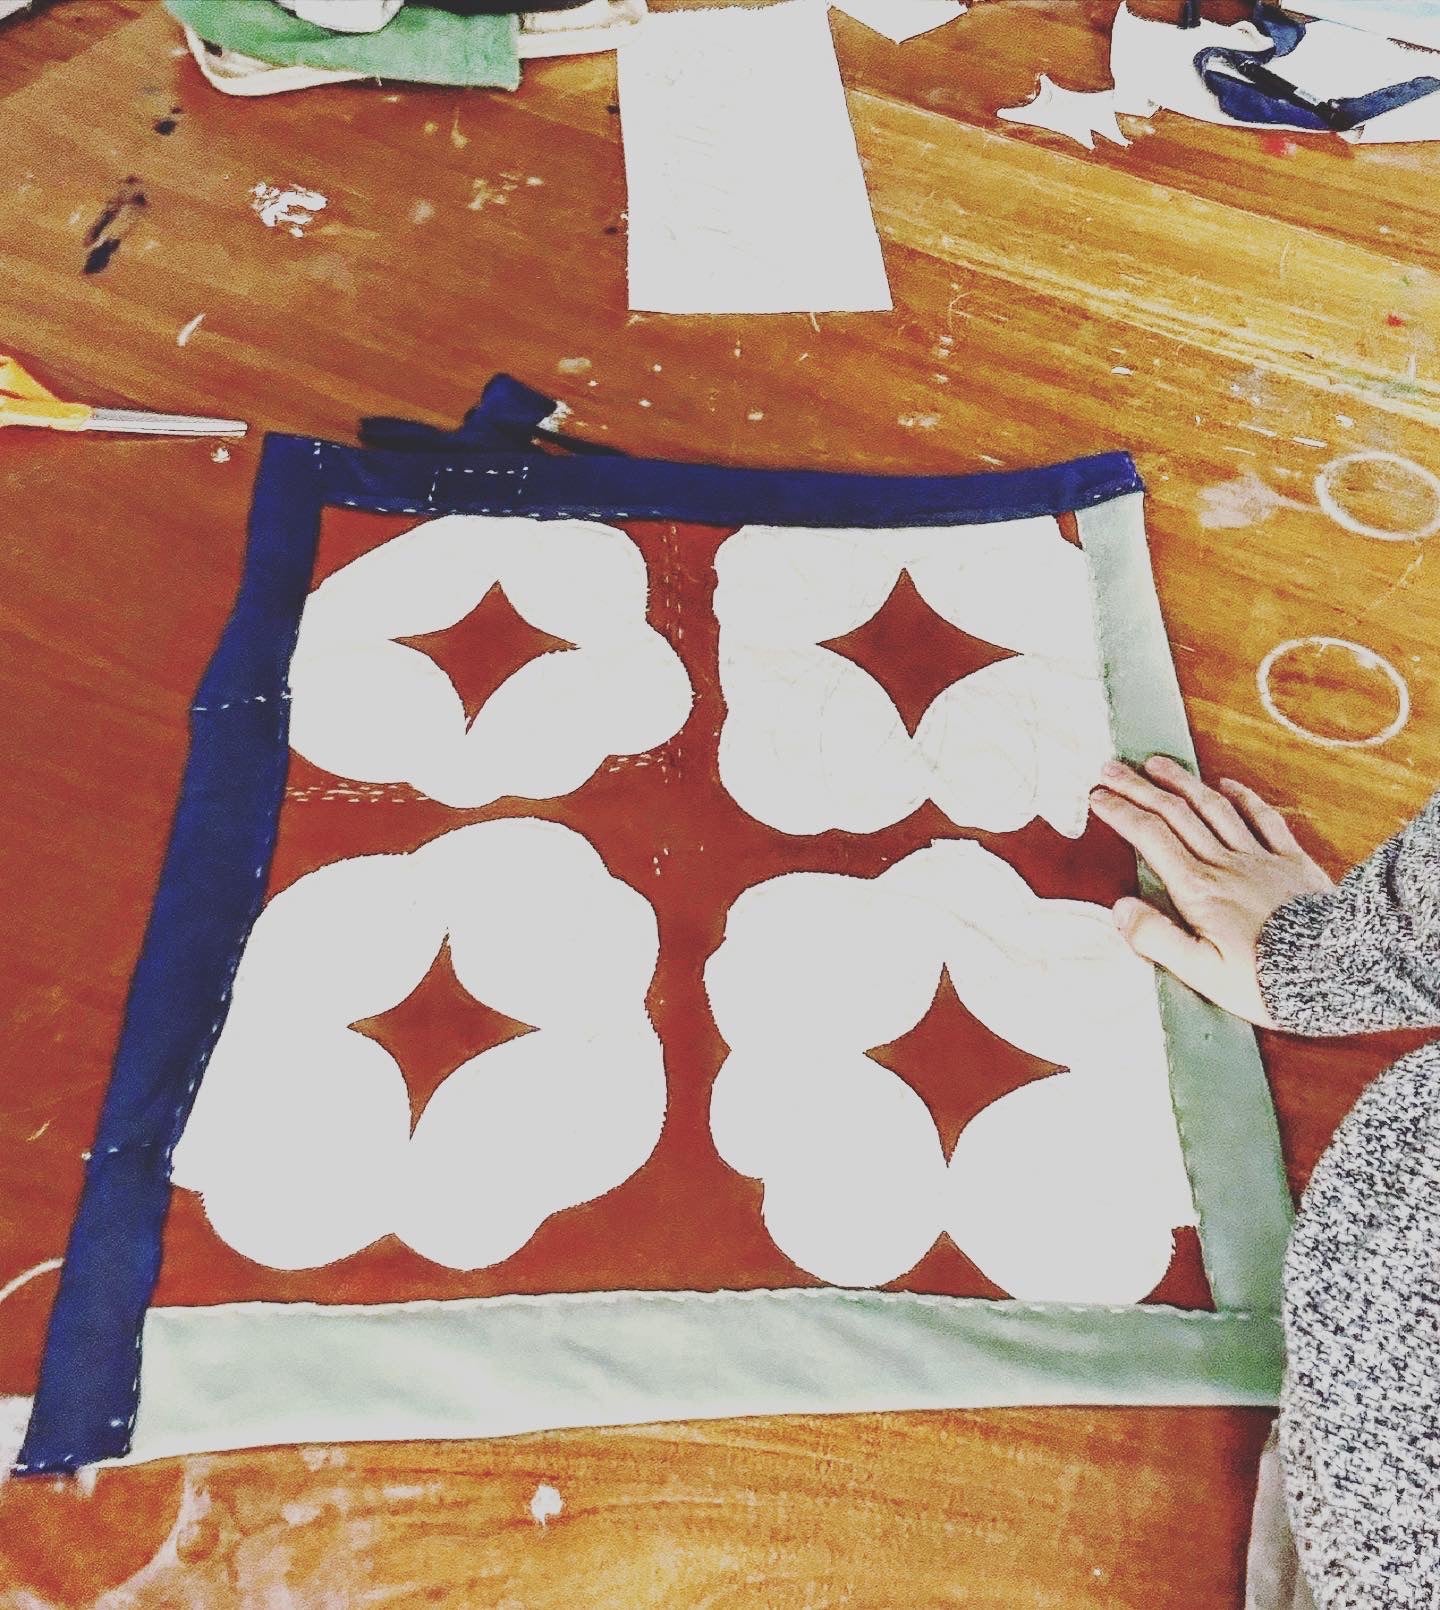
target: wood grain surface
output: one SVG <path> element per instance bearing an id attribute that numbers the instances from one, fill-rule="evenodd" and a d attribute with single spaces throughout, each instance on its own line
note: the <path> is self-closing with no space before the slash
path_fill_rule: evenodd
<path id="1" fill-rule="evenodd" d="M 1126 124 L 1134 144 L 1087 153 L 1058 136 L 996 122 L 1045 72 L 1074 89 L 1103 86 L 1112 0 L 979 0 L 963 21 L 898 49 L 837 14 L 835 36 L 895 293 L 894 315 L 681 319 L 626 312 L 623 172 L 612 57 L 533 65 L 515 96 L 361 84 L 248 103 L 209 90 L 152 0 L 53 0 L 0 26 L 0 287 L 5 345 L 65 394 L 98 403 L 245 416 L 256 429 L 217 463 L 213 444 L 0 432 L 0 833 L 7 940 L 0 958 L 0 1285 L 61 1253 L 176 795 L 190 695 L 232 598 L 262 428 L 352 438 L 358 415 L 385 411 L 453 422 L 501 368 L 567 400 L 574 431 L 645 453 L 717 462 L 922 472 L 1017 467 L 1126 446 L 1147 478 L 1155 569 L 1202 760 L 1281 801 L 1307 844 L 1337 870 L 1394 829 L 1431 791 L 1440 721 L 1433 641 L 1440 567 L 1413 537 L 1436 516 L 1437 155 L 1204 127 L 1163 114 Z M 1239 1606 L 1248 1507 L 1267 1416 L 1242 1412 L 1014 1411 L 683 1425 L 464 1444 L 294 1449 L 184 1461 L 0 1488 L 0 1605 L 128 1607 L 443 1605 L 479 1610 L 918 1610 L 932 1606 L 1211 1610 Z M 1386 659 L 1408 683 L 1410 718 L 1376 747 L 1316 745 L 1278 723 L 1259 699 L 1256 668 L 1282 641 L 1342 638 Z M 1303 1044 L 1275 1037 L 1264 1045 L 1297 1190 L 1343 1113 L 1400 1042 Z M 1276 664 L 1275 709 L 1325 738 L 1363 738 L 1395 714 L 1391 683 L 1369 658 L 1310 649 Z M 31 1389 L 55 1278 L 42 1272 L 0 1309 L 0 1389 L 14 1414 Z M 300 238 L 264 226 L 250 205 L 256 183 L 313 188 L 329 202 Z M 99 271 L 83 272 L 103 216 L 118 242 Z"/>

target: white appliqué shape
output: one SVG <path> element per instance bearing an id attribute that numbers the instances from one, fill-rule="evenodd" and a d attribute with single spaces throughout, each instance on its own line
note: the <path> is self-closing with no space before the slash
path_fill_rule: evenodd
<path id="1" fill-rule="evenodd" d="M 1058 85 L 1043 72 L 1039 77 L 1037 90 L 1031 100 L 1021 105 L 998 110 L 997 117 L 1007 121 L 1034 126 L 1063 134 L 1090 150 L 1094 150 L 1094 135 L 1098 134 L 1112 144 L 1127 146 L 1131 143 L 1118 126 L 1113 90 L 1077 92 Z"/>
<path id="2" fill-rule="evenodd" d="M 1129 952 L 1103 907 L 1038 897 L 1009 865 L 976 843 L 954 839 L 917 851 L 874 880 L 799 872 L 746 890 L 729 912 L 724 941 L 706 967 L 706 983 L 716 1021 L 730 1052 L 713 1089 L 711 1120 L 716 1147 L 732 1168 L 764 1182 L 764 1220 L 777 1246 L 804 1270 L 839 1286 L 874 1287 L 904 1275 L 944 1231 L 1003 1290 L 1027 1300 L 1128 1304 L 1147 1295 L 1162 1279 L 1173 1252 L 1173 1227 L 1195 1223 L 1194 1207 L 1169 1097 L 1168 1063 L 1151 970 Z M 932 1116 L 919 1095 L 865 1052 L 903 1036 L 922 1019 L 933 999 L 944 966 L 966 1006 L 992 1033 L 1067 1070 L 1000 1097 L 963 1128 L 948 1166 Z"/>
<path id="3" fill-rule="evenodd" d="M 587 840 L 565 827 L 531 818 L 460 827 L 408 854 L 355 857 L 311 871 L 270 901 L 255 925 L 237 973 L 232 1005 L 174 1160 L 175 1183 L 201 1193 L 216 1233 L 247 1258 L 277 1268 L 313 1267 L 347 1256 L 391 1231 L 436 1263 L 465 1270 L 497 1263 L 521 1248 L 548 1216 L 612 1190 L 642 1166 L 659 1138 L 667 1102 L 662 1050 L 644 1005 L 658 956 L 657 924 L 649 902 L 610 874 Z M 347 1025 L 397 1006 L 421 982 L 448 936 L 455 977 L 478 1000 L 536 1030 L 481 1053 L 451 1073 L 431 1096 L 413 1132 L 404 1076 L 388 1051 Z"/>
<path id="4" fill-rule="evenodd" d="M 322 581 L 306 602 L 291 668 L 291 743 L 298 753 L 333 774 L 368 782 L 406 782 L 446 805 L 471 808 L 511 795 L 534 799 L 558 797 L 582 785 L 610 755 L 640 753 L 668 740 L 683 724 L 694 700 L 687 673 L 671 646 L 647 624 L 648 576 L 642 554 L 624 533 L 602 524 L 455 515 L 428 521 L 363 555 Z M 470 722 L 448 675 L 424 653 L 394 640 L 444 630 L 464 619 L 497 582 L 516 612 L 533 627 L 577 646 L 540 654 L 509 676 Z"/>
<path id="5" fill-rule="evenodd" d="M 747 526 L 718 550 L 715 609 L 720 625 L 720 675 L 727 711 L 718 754 L 722 781 L 737 803 L 758 820 L 785 833 L 874 832 L 901 820 L 930 798 L 957 824 L 999 832 L 1019 829 L 1038 815 L 1072 838 L 1084 830 L 1089 789 L 1112 748 L 1093 628 L 1087 563 L 1081 550 L 1064 540 L 1054 519 L 1038 518 L 977 527 L 891 530 L 819 530 Z M 1019 654 L 959 680 L 936 697 L 911 738 L 890 696 L 874 677 L 822 643 L 853 632 L 881 609 L 904 569 L 933 611 L 960 630 Z"/>

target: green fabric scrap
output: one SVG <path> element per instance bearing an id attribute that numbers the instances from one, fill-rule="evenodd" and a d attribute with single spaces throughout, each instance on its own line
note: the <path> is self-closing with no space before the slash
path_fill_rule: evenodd
<path id="1" fill-rule="evenodd" d="M 518 52 L 519 18 L 517 14 L 466 16 L 427 6 L 405 6 L 383 29 L 367 34 L 335 33 L 300 19 L 270 0 L 164 0 L 169 12 L 208 43 L 280 66 L 300 66 L 348 71 L 370 77 L 462 87 L 518 88 L 521 78 Z"/>

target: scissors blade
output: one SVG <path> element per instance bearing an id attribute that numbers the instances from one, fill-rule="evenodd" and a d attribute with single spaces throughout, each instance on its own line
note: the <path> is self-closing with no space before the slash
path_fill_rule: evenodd
<path id="1" fill-rule="evenodd" d="M 223 419 L 118 409 L 95 408 L 83 428 L 128 433 L 174 436 L 219 436 L 236 437 L 245 435 L 248 429 L 246 422 Z"/>

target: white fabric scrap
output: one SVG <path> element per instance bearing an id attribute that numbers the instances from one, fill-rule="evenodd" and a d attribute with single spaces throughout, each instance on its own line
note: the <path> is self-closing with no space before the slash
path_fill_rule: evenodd
<path id="1" fill-rule="evenodd" d="M 1297 8 L 1304 15 L 1340 23 L 1391 39 L 1440 51 L 1440 0 L 1304 0 Z"/>
<path id="2" fill-rule="evenodd" d="M 969 9 L 964 0 L 834 0 L 834 8 L 846 13 L 858 22 L 898 44 L 940 27 L 964 14 Z"/>
<path id="3" fill-rule="evenodd" d="M 596 53 L 625 47 L 635 37 L 647 14 L 646 0 L 588 0 L 584 3 L 566 11 L 522 13 L 519 52 L 521 60 Z"/>
<path id="4" fill-rule="evenodd" d="M 1055 84 L 1047 75 L 1041 74 L 1036 94 L 1030 101 L 1019 106 L 1000 109 L 997 114 L 1003 120 L 1042 128 L 1065 135 L 1090 150 L 1094 150 L 1094 135 L 1098 134 L 1111 143 L 1128 147 L 1130 142 L 1116 123 L 1115 91 L 1076 92 Z"/>
<path id="5" fill-rule="evenodd" d="M 619 59 L 620 102 L 629 198 L 630 307 L 639 310 L 673 313 L 758 313 L 891 310 L 889 287 L 823 4 L 789 0 L 765 9 L 718 8 L 651 15 Z"/>
<path id="6" fill-rule="evenodd" d="M 303 20 L 331 31 L 354 33 L 377 32 L 388 24 L 400 9 L 405 0 L 278 0 L 282 7 Z"/>
<path id="7" fill-rule="evenodd" d="M 1147 117 L 1161 108 L 1213 124 L 1276 128 L 1286 125 L 1245 124 L 1226 116 L 1194 67 L 1199 51 L 1216 47 L 1259 54 L 1270 50 L 1270 40 L 1247 21 L 1230 26 L 1204 21 L 1194 30 L 1141 18 L 1122 3 L 1112 31 L 1111 64 L 1116 112 Z M 1440 56 L 1337 24 L 1323 21 L 1310 25 L 1298 47 L 1274 64 L 1274 70 L 1320 99 L 1356 97 L 1422 75 L 1440 76 Z M 1440 96 L 1440 92 L 1378 116 L 1344 136 L 1353 143 L 1396 143 L 1440 139 Z"/>
<path id="8" fill-rule="evenodd" d="M 624 46 L 636 33 L 646 13 L 646 0 L 587 0 L 586 4 L 561 13 L 522 13 L 517 53 L 522 60 L 597 53 Z M 187 25 L 184 32 L 192 57 L 211 86 L 228 95 L 251 98 L 361 80 L 367 75 L 350 70 L 276 65 L 234 51 L 212 49 Z M 10 1 L 0 0 L 0 9 Z"/>

